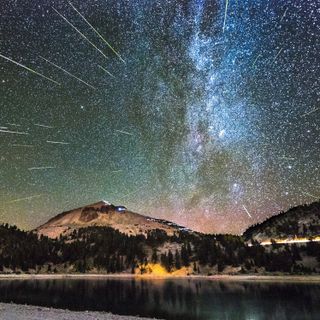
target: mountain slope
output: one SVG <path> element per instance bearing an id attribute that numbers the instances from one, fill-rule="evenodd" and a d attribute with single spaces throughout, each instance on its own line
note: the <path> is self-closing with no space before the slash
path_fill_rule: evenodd
<path id="1" fill-rule="evenodd" d="M 74 229 L 71 233 L 56 239 L 50 239 L 46 237 L 39 237 L 33 232 L 26 232 L 7 225 L 0 225 L 0 273 L 19 273 L 24 272 L 33 273 L 92 273 L 96 274 L 113 273 L 153 274 L 157 276 L 176 275 L 203 274 L 201 275 L 219 274 L 281 272 L 298 274 L 315 273 L 320 273 L 320 244 L 316 242 L 311 242 L 306 245 L 298 246 L 270 246 L 266 247 L 258 245 L 251 246 L 244 242 L 242 237 L 227 235 L 209 235 L 184 232 L 178 232 L 172 236 L 168 236 L 165 231 L 157 230 L 150 230 L 147 235 L 130 236 L 109 227 L 91 227 Z"/>
<path id="2" fill-rule="evenodd" d="M 37 229 L 38 234 L 34 232 L 26 232 L 7 225 L 0 225 L 0 273 L 22 272 L 37 273 L 75 273 L 79 272 L 98 273 L 125 273 L 162 275 L 179 275 L 198 274 L 207 275 L 221 273 L 231 274 L 238 273 L 264 273 L 275 272 L 299 274 L 320 273 L 320 242 L 316 240 L 297 245 L 283 245 L 286 241 L 271 246 L 262 241 L 267 238 L 284 239 L 319 235 L 320 202 L 294 208 L 271 218 L 261 224 L 249 228 L 245 233 L 246 242 L 243 237 L 230 235 L 212 235 L 196 233 L 167 221 L 148 217 L 128 211 L 123 207 L 117 207 L 104 201 L 100 202 L 59 214 Z M 52 239 L 38 235 L 49 235 Z M 253 240 L 261 241 L 261 245 Z"/>
<path id="3" fill-rule="evenodd" d="M 75 230 L 80 228 L 96 226 L 101 226 L 110 227 L 121 232 L 129 235 L 146 234 L 148 231 L 157 229 L 164 230 L 169 235 L 173 235 L 177 231 L 181 230 L 189 231 L 189 229 L 180 226 L 168 221 L 145 216 L 137 213 L 132 212 L 121 206 L 117 207 L 106 201 L 102 201 L 88 205 L 62 213 L 54 217 L 44 224 L 34 230 L 40 235 L 44 235 L 50 238 L 56 238 L 60 236 L 69 234 Z"/>
<path id="4" fill-rule="evenodd" d="M 290 209 L 286 212 L 283 212 L 270 218 L 263 222 L 252 226 L 245 231 L 243 235 L 247 240 L 252 239 L 261 243 L 269 241 L 272 239 L 286 239 L 318 237 L 320 234 L 320 201 L 305 205 L 301 205 Z"/>

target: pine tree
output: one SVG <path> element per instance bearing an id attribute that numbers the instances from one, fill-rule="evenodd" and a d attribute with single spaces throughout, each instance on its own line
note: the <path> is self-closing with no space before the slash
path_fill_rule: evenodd
<path id="1" fill-rule="evenodd" d="M 158 249 L 154 248 L 153 249 L 151 260 L 153 264 L 154 262 L 154 264 L 158 262 L 158 259 L 157 250 Z"/>
<path id="2" fill-rule="evenodd" d="M 168 271 L 170 272 L 172 269 L 174 264 L 174 260 L 173 255 L 170 249 L 168 252 Z"/>
<path id="3" fill-rule="evenodd" d="M 168 272 L 169 270 L 169 268 L 168 257 L 166 253 L 162 254 L 161 255 L 161 259 L 160 257 L 161 264 Z"/>
<path id="4" fill-rule="evenodd" d="M 193 264 L 193 272 L 196 273 L 197 273 L 197 265 L 195 261 Z"/>
<path id="5" fill-rule="evenodd" d="M 175 267 L 176 269 L 180 269 L 181 267 L 181 260 L 180 255 L 178 250 L 176 250 L 175 255 Z"/>
<path id="6" fill-rule="evenodd" d="M 188 252 L 185 245 L 183 244 L 181 248 L 181 258 L 182 264 L 183 266 L 187 266 L 187 268 L 190 264 L 190 260 L 189 257 Z"/>

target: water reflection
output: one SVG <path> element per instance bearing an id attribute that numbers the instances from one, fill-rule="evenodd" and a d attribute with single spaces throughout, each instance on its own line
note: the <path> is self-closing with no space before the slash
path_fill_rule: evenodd
<path id="1" fill-rule="evenodd" d="M 76 279 L 56 280 L 8 280 L 0 281 L 0 301 L 7 302 L 23 303 L 76 310 L 92 310 L 107 311 L 118 314 L 138 315 L 156 317 L 166 319 L 202 320 L 209 319 L 253 320 L 290 319 L 320 319 L 320 285 L 314 284 L 239 282 L 175 279 L 144 280 L 140 279 L 98 279 L 92 280 Z"/>

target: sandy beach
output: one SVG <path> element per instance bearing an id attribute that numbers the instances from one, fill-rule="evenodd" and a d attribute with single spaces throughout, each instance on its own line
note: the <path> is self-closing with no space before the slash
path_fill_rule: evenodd
<path id="1" fill-rule="evenodd" d="M 151 318 L 144 318 L 132 316 L 124 316 L 114 315 L 110 313 L 98 312 L 92 312 L 84 311 L 80 312 L 42 307 L 23 305 L 12 304 L 0 303 L 0 319 L 3 320 L 136 320 L 140 319 L 147 320 L 151 320 Z"/>

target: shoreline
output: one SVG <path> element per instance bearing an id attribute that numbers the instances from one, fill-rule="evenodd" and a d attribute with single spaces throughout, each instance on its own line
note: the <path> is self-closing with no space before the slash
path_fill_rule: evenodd
<path id="1" fill-rule="evenodd" d="M 67 320 L 154 320 L 157 318 L 150 318 L 135 316 L 118 315 L 107 312 L 93 311 L 73 311 L 62 309 L 50 308 L 41 306 L 27 305 L 18 304 L 12 303 L 0 303 L 0 320 L 36 320 L 62 320 L 60 319 Z"/>
<path id="2" fill-rule="evenodd" d="M 39 280 L 62 279 L 66 280 L 69 279 L 83 279 L 87 280 L 102 279 L 122 279 L 157 280 L 197 280 L 220 281 L 234 281 L 238 282 L 245 281 L 266 281 L 275 282 L 273 281 L 282 282 L 313 282 L 320 283 L 320 275 L 226 275 L 212 275 L 208 276 L 204 275 L 191 275 L 187 276 L 183 275 L 167 275 L 163 276 L 149 275 L 123 274 L 0 274 L 0 280 Z"/>

